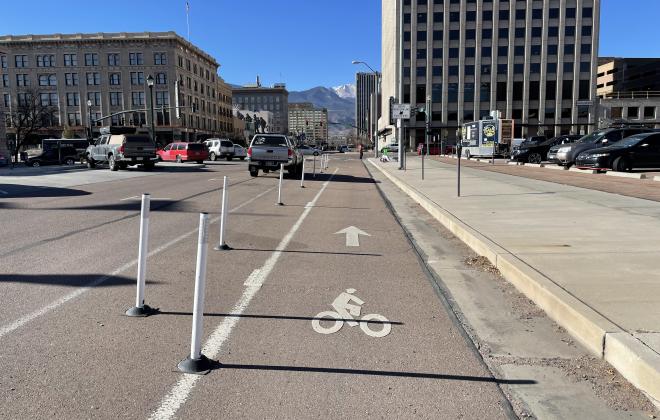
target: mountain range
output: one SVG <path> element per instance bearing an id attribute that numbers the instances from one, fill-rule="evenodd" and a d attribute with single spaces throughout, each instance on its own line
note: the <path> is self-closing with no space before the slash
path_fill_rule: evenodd
<path id="1" fill-rule="evenodd" d="M 293 91 L 289 92 L 289 103 L 296 102 L 311 102 L 315 107 L 324 108 L 328 109 L 329 129 L 330 135 L 336 135 L 349 134 L 355 124 L 355 85 L 343 85 L 335 88 L 316 87 L 303 91 Z"/>

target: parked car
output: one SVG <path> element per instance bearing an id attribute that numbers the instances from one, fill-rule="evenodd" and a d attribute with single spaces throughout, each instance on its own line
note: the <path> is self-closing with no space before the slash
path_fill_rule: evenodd
<path id="1" fill-rule="evenodd" d="M 346 153 L 348 150 L 348 146 L 344 145 L 340 145 L 342 146 L 339 146 L 338 151 L 340 153 Z"/>
<path id="2" fill-rule="evenodd" d="M 51 148 L 44 151 L 38 155 L 29 157 L 24 161 L 27 166 L 37 167 L 45 165 L 51 165 L 60 164 L 73 165 L 78 159 L 78 151 L 73 147 L 63 147 L 59 148 Z"/>
<path id="3" fill-rule="evenodd" d="M 9 159 L 11 158 L 4 156 L 4 155 L 0 153 L 0 166 L 5 166 L 9 164 L 10 163 Z"/>
<path id="4" fill-rule="evenodd" d="M 227 139 L 211 138 L 204 142 L 208 148 L 209 154 L 209 160 L 215 161 L 219 158 L 224 158 L 229 161 L 231 161 L 235 155 L 234 143 Z"/>
<path id="5" fill-rule="evenodd" d="M 576 167 L 581 168 L 600 169 L 604 170 L 611 169 L 618 172 L 627 171 L 637 168 L 660 168 L 660 132 L 649 132 L 631 136 L 624 139 L 609 146 L 595 149 L 580 153 L 576 160 Z"/>
<path id="6" fill-rule="evenodd" d="M 572 166 L 575 162 L 575 160 L 580 153 L 590 150 L 606 146 L 615 143 L 624 138 L 637 134 L 654 131 L 646 128 L 628 127 L 622 128 L 609 128 L 596 131 L 579 139 L 575 143 L 561 146 L 557 152 L 556 159 L 559 165 L 568 166 Z"/>
<path id="7" fill-rule="evenodd" d="M 190 161 L 194 161 L 198 163 L 202 163 L 209 158 L 209 153 L 205 144 L 199 143 L 177 142 L 168 144 L 165 148 L 157 151 L 160 160 L 165 161 L 173 161 L 180 163 Z"/>
<path id="8" fill-rule="evenodd" d="M 135 128 L 129 127 L 103 127 L 101 130 L 101 136 L 94 144 L 89 146 L 85 153 L 85 159 L 89 168 L 94 168 L 98 164 L 107 162 L 111 171 L 115 171 L 119 169 L 124 169 L 130 165 L 134 165 L 143 164 L 146 169 L 152 169 L 158 159 L 156 152 L 156 146 L 153 140 L 147 135 L 139 134 L 135 134 Z"/>
<path id="9" fill-rule="evenodd" d="M 511 160 L 514 161 L 529 163 L 541 163 L 546 157 L 550 149 L 554 146 L 571 143 L 582 137 L 578 135 L 563 135 L 540 142 L 523 142 L 518 148 L 513 150 L 511 154 Z"/>
<path id="10" fill-rule="evenodd" d="M 296 175 L 300 174 L 302 170 L 303 155 L 297 149 L 294 142 L 290 140 L 287 136 L 279 134 L 258 134 L 253 137 L 247 152 L 249 163 L 249 169 L 250 175 L 254 177 L 258 176 L 259 170 L 266 172 L 279 170 L 282 163 L 289 174 Z"/>
<path id="11" fill-rule="evenodd" d="M 247 150 L 243 147 L 240 145 L 234 144 L 234 157 L 241 159 L 239 160 L 244 160 L 247 156 Z"/>
<path id="12" fill-rule="evenodd" d="M 304 145 L 298 147 L 298 149 L 304 156 L 309 155 L 318 156 L 320 153 L 319 149 L 310 146 Z"/>
<path id="13" fill-rule="evenodd" d="M 45 151 L 51 149 L 56 149 L 62 147 L 71 147 L 76 149 L 77 153 L 77 160 L 80 160 L 83 164 L 85 161 L 85 156 L 87 148 L 90 146 L 90 142 L 86 139 L 42 139 L 42 150 Z"/>

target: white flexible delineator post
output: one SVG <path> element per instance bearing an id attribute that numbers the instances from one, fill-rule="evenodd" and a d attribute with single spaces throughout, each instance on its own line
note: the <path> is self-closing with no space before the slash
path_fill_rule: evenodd
<path id="1" fill-rule="evenodd" d="M 283 205 L 282 198 L 281 200 L 282 190 L 283 177 L 284 169 L 284 164 L 280 164 L 279 183 L 278 194 L 278 198 L 277 205 Z"/>
<path id="2" fill-rule="evenodd" d="M 152 308 L 144 304 L 144 293 L 146 281 L 146 269 L 148 249 L 149 224 L 150 204 L 150 193 L 142 194 L 139 238 L 137 280 L 136 301 L 135 306 L 126 311 L 126 315 L 130 316 L 139 317 L 147 316 L 152 312 Z"/>
<path id="3" fill-rule="evenodd" d="M 221 211 L 220 224 L 219 241 L 218 245 L 213 250 L 230 250 L 231 248 L 226 243 L 226 231 L 228 211 L 229 207 L 228 202 L 228 177 L 224 175 L 223 180 L 223 191 L 221 201 Z"/>

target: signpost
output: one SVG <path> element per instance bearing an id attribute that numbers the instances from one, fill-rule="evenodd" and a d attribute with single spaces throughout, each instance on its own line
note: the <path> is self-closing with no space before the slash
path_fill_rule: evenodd
<path id="1" fill-rule="evenodd" d="M 391 118 L 397 120 L 397 127 L 399 134 L 398 149 L 399 170 L 404 169 L 403 161 L 405 154 L 403 146 L 403 128 L 403 120 L 409 120 L 411 116 L 411 108 L 412 108 L 410 104 L 396 103 L 391 103 L 390 106 L 391 106 L 390 113 Z"/>

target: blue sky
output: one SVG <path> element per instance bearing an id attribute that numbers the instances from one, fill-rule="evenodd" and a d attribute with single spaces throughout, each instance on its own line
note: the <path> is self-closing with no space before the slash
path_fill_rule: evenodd
<path id="1" fill-rule="evenodd" d="M 191 41 L 215 57 L 221 64 L 220 75 L 229 82 L 241 84 L 252 82 L 258 73 L 265 84 L 284 81 L 291 90 L 301 90 L 320 85 L 333 86 L 353 82 L 357 67 L 350 63 L 355 59 L 366 61 L 373 67 L 380 67 L 380 0 L 190 0 Z M 185 0 L 113 0 L 106 2 L 74 0 L 33 0 L 27 13 L 25 1 L 1 0 L 0 34 L 144 31 L 160 31 L 173 30 L 186 37 Z M 639 56 L 660 57 L 660 44 L 657 40 L 657 26 L 660 21 L 660 0 L 602 0 L 600 56 Z"/>

